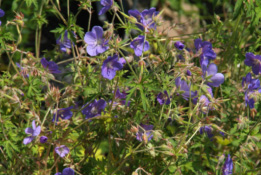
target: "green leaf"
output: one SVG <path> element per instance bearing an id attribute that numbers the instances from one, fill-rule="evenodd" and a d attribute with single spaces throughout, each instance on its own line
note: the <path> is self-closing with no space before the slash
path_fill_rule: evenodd
<path id="1" fill-rule="evenodd" d="M 26 4 L 28 7 L 32 5 L 33 4 L 36 6 L 34 7 L 38 7 L 37 0 L 25 0 Z"/>
<path id="2" fill-rule="evenodd" d="M 147 110 L 146 99 L 146 97 L 143 90 L 143 88 L 140 84 L 139 88 L 141 95 L 142 103 L 144 110 Z"/>
<path id="3" fill-rule="evenodd" d="M 243 4 L 243 0 L 237 0 L 234 11 L 233 16 L 234 21 L 236 18 L 237 18 L 241 11 Z"/>

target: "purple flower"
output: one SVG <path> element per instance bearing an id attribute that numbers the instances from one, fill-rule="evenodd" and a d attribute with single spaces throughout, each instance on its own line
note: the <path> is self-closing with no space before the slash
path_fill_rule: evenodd
<path id="1" fill-rule="evenodd" d="M 148 41 L 145 41 L 145 37 L 141 35 L 140 35 L 131 42 L 130 45 L 131 48 L 134 49 L 135 55 L 137 56 L 141 56 L 143 51 L 145 51 L 149 50 L 150 47 Z"/>
<path id="2" fill-rule="evenodd" d="M 0 17 L 2 17 L 6 14 L 5 13 L 1 8 L 0 10 Z M 1 20 L 0 22 L 0 27 L 1 25 Z"/>
<path id="3" fill-rule="evenodd" d="M 118 57 L 119 56 L 115 54 L 113 57 L 109 56 L 106 60 L 104 60 L 102 67 L 101 73 L 104 78 L 111 80 L 115 77 L 116 73 L 116 71 L 121 70 L 123 68 L 123 64 L 119 61 Z"/>
<path id="4" fill-rule="evenodd" d="M 242 82 L 242 87 L 247 87 L 246 91 L 245 92 L 245 99 L 246 107 L 248 104 L 251 109 L 255 107 L 254 106 L 255 101 L 253 97 L 258 95 L 260 92 L 261 94 L 260 81 L 259 79 L 252 79 L 251 74 L 252 73 L 248 73 L 245 78 L 244 76 Z"/>
<path id="5" fill-rule="evenodd" d="M 66 52 L 67 48 L 70 49 L 71 49 L 71 44 L 73 44 L 73 45 L 74 47 L 74 43 L 73 43 L 72 42 L 68 37 L 68 31 L 66 30 L 64 34 L 63 40 L 60 38 L 63 36 L 60 36 L 56 41 L 56 45 L 57 43 L 60 47 L 60 49 L 62 52 Z M 75 39 L 76 35 L 74 32 L 72 32 L 74 36 Z"/>
<path id="6" fill-rule="evenodd" d="M 183 50 L 185 46 L 182 42 L 178 41 L 176 42 L 175 42 L 174 46 L 179 50 Z"/>
<path id="7" fill-rule="evenodd" d="M 3 17 L 5 14 L 4 10 L 0 9 L 0 17 Z"/>
<path id="8" fill-rule="evenodd" d="M 49 138 L 45 136 L 41 136 L 40 139 L 40 143 L 46 143 L 48 139 Z"/>
<path id="9" fill-rule="evenodd" d="M 100 2 L 103 7 L 100 11 L 99 14 L 100 15 L 104 14 L 105 13 L 111 8 L 113 4 L 113 0 L 101 0 Z"/>
<path id="10" fill-rule="evenodd" d="M 187 70 L 186 74 L 189 76 L 193 75 L 192 74 L 190 70 Z"/>
<path id="11" fill-rule="evenodd" d="M 65 169 L 64 168 L 62 172 L 63 173 L 59 172 L 54 175 L 74 175 L 74 170 L 70 168 L 66 168 Z"/>
<path id="12" fill-rule="evenodd" d="M 37 126 L 36 128 L 35 121 L 34 119 L 32 122 L 32 128 L 27 128 L 25 129 L 25 133 L 30 135 L 32 136 L 27 137 L 23 140 L 23 144 L 27 145 L 28 144 L 32 142 L 34 138 L 38 136 L 40 134 L 41 130 L 41 126 Z"/>
<path id="13" fill-rule="evenodd" d="M 18 63 L 16 63 L 17 67 L 21 70 L 20 72 L 23 77 L 25 78 L 29 78 L 29 74 L 27 73 L 26 72 L 22 66 Z"/>
<path id="14" fill-rule="evenodd" d="M 222 171 L 223 175 L 229 175 L 233 173 L 233 162 L 230 156 L 230 154 L 228 154 L 227 158 L 223 166 L 223 167 Z"/>
<path id="15" fill-rule="evenodd" d="M 245 78 L 244 76 L 242 82 L 242 87 L 245 87 L 246 86 L 248 90 L 255 90 L 260 88 L 260 80 L 258 79 L 252 79 L 251 74 L 252 73 L 248 73 Z"/>
<path id="16" fill-rule="evenodd" d="M 125 101 L 127 94 L 128 93 L 122 92 L 122 94 L 118 88 L 116 91 L 115 98 L 115 100 L 113 102 L 113 108 L 114 108 L 119 105 L 125 105 L 126 103 L 126 99 Z M 130 100 L 127 104 L 128 107 L 130 103 Z"/>
<path id="17" fill-rule="evenodd" d="M 153 137 L 152 132 L 151 132 L 153 128 L 153 125 L 150 125 L 140 124 L 140 128 L 141 127 L 137 133 L 136 134 L 136 139 L 142 142 L 143 139 L 145 142 L 150 141 Z"/>
<path id="18" fill-rule="evenodd" d="M 191 97 L 193 103 L 196 104 L 197 102 L 197 91 L 191 91 L 190 89 L 191 85 L 188 85 L 185 80 L 182 80 L 181 77 L 179 77 L 175 79 L 175 82 L 176 86 L 179 90 L 180 91 L 183 93 L 181 94 L 184 99 L 187 100 Z"/>
<path id="19" fill-rule="evenodd" d="M 119 87 L 116 91 L 115 98 L 121 99 L 125 99 L 127 95 L 127 93 L 123 92 L 121 93 L 119 89 Z"/>
<path id="20" fill-rule="evenodd" d="M 168 105 L 170 104 L 170 98 L 166 90 L 165 89 L 164 93 L 162 93 L 160 92 L 157 96 L 157 100 L 160 104 L 161 105 L 165 104 Z"/>
<path id="21" fill-rule="evenodd" d="M 149 10 L 147 9 L 143 10 L 140 14 L 140 12 L 136 10 L 130 10 L 128 11 L 129 15 L 134 17 L 136 18 L 138 23 L 137 26 L 142 30 L 144 30 L 144 28 L 146 32 L 150 29 L 154 29 L 155 31 L 156 27 L 156 24 L 154 18 L 154 17 L 158 15 L 159 13 L 160 12 L 156 11 L 156 8 L 150 8 Z"/>
<path id="22" fill-rule="evenodd" d="M 253 73 L 257 75 L 260 73 L 261 73 L 261 55 L 253 55 L 255 54 L 248 52 L 250 53 L 246 53 L 246 58 L 244 62 L 247 66 L 251 66 L 252 68 Z"/>
<path id="23" fill-rule="evenodd" d="M 70 106 L 70 107 L 58 109 L 57 111 L 58 112 L 53 114 L 53 118 L 52 121 L 54 122 L 56 118 L 56 121 L 58 121 L 60 117 L 62 120 L 68 120 L 72 117 L 73 113 L 71 110 L 72 108 L 73 110 L 73 106 Z"/>
<path id="24" fill-rule="evenodd" d="M 84 40 L 88 45 L 86 49 L 87 53 L 91 56 L 96 56 L 101 53 L 105 52 L 109 47 L 107 46 L 108 44 L 108 40 L 105 40 L 103 37 L 103 31 L 102 27 L 98 26 L 94 26 L 91 32 L 87 32 L 84 37 Z"/>
<path id="25" fill-rule="evenodd" d="M 198 50 L 202 49 L 200 57 L 200 64 L 203 69 L 206 69 L 208 64 L 209 64 L 209 60 L 214 60 L 216 58 L 216 54 L 213 50 L 212 48 L 212 44 L 210 42 L 204 41 L 204 42 L 200 39 L 195 39 L 194 44 L 197 51 L 200 51 Z"/>
<path id="26" fill-rule="evenodd" d="M 94 101 L 94 102 L 90 104 L 85 108 L 82 110 L 82 114 L 84 114 L 86 119 L 92 118 L 96 116 L 100 116 L 102 111 L 104 111 L 104 110 L 106 106 L 106 101 L 102 99 L 98 100 L 99 101 L 95 100 Z"/>
<path id="27" fill-rule="evenodd" d="M 212 134 L 212 130 L 211 126 L 205 126 L 201 127 L 199 131 L 200 133 L 201 134 L 206 133 L 209 138 L 211 139 L 214 135 Z"/>
<path id="28" fill-rule="evenodd" d="M 221 83 L 222 84 L 224 81 L 224 75 L 221 73 L 217 73 L 218 69 L 217 71 L 217 66 L 213 63 L 211 63 L 206 70 L 206 72 L 203 67 L 202 70 L 203 68 L 203 73 L 205 77 L 205 78 L 210 75 L 211 75 L 211 77 L 208 81 L 207 84 L 212 87 L 219 87 Z"/>
<path id="29" fill-rule="evenodd" d="M 48 69 L 50 73 L 54 74 L 58 74 L 62 72 L 60 71 L 58 66 L 55 62 L 51 61 L 48 61 L 44 58 L 42 58 L 41 61 L 41 63 L 43 67 Z"/>
<path id="30" fill-rule="evenodd" d="M 59 156 L 63 158 L 64 157 L 68 154 L 70 150 L 69 149 L 69 148 L 64 145 L 62 145 L 60 146 L 55 148 L 55 151 Z"/>

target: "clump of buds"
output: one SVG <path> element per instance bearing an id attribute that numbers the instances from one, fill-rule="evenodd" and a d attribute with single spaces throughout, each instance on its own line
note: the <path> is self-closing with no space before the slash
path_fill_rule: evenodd
<path id="1" fill-rule="evenodd" d="M 45 97 L 46 106 L 49 107 L 53 104 L 56 103 L 58 103 L 60 98 L 60 93 L 59 88 L 57 88 L 54 86 L 53 86 L 48 89 L 50 89 L 46 96 Z"/>

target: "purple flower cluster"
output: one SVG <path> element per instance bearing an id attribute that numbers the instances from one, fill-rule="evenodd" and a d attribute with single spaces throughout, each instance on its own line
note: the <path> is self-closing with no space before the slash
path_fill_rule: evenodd
<path id="1" fill-rule="evenodd" d="M 68 34 L 69 36 L 67 29 L 64 34 L 64 36 L 62 40 L 61 37 L 63 36 L 61 36 L 56 40 L 56 44 L 60 46 L 60 50 L 63 52 L 65 52 L 68 50 L 66 49 L 71 49 L 71 45 L 75 46 L 74 45 L 74 43 L 69 39 Z M 76 38 L 76 35 L 73 31 L 74 38 Z"/>
<path id="2" fill-rule="evenodd" d="M 256 93 L 257 94 L 261 93 L 260 80 L 258 79 L 252 79 L 251 74 L 252 73 L 248 73 L 245 78 L 244 76 L 242 82 L 242 87 L 246 88 L 245 93 L 245 100 L 246 106 L 249 105 L 250 109 L 254 108 L 254 105 L 255 101 L 253 97 L 254 97 Z"/>
<path id="3" fill-rule="evenodd" d="M 63 173 L 59 172 L 54 175 L 74 175 L 75 174 L 73 169 L 69 168 L 65 168 L 65 170 L 64 168 L 62 172 Z"/>
<path id="4" fill-rule="evenodd" d="M 85 116 L 85 119 L 94 118 L 92 117 L 100 116 L 102 111 L 104 111 L 104 110 L 106 106 L 106 101 L 102 99 L 98 100 L 99 101 L 95 100 L 82 110 L 82 114 L 86 115 Z"/>
<path id="5" fill-rule="evenodd" d="M 55 62 L 51 61 L 48 61 L 44 58 L 42 58 L 41 61 L 41 63 L 43 67 L 48 69 L 50 73 L 54 74 L 58 74 L 62 72 L 60 71 L 58 66 Z"/>
<path id="6" fill-rule="evenodd" d="M 144 28 L 146 33 L 147 31 L 148 33 L 149 29 L 156 29 L 156 25 L 154 17 L 156 17 L 159 13 L 160 12 L 156 11 L 156 8 L 150 8 L 149 10 L 147 9 L 143 10 L 141 13 L 137 10 L 130 10 L 128 11 L 129 15 L 134 17 L 136 18 L 138 23 L 135 25 L 137 25 L 139 29 L 144 30 Z"/>
<path id="7" fill-rule="evenodd" d="M 201 39 L 195 39 L 194 44 L 197 51 L 197 53 L 200 49 L 201 50 L 200 59 L 200 64 L 202 68 L 202 69 L 206 70 L 208 63 L 209 65 L 210 60 L 214 60 L 216 58 L 216 54 L 213 50 L 212 48 L 212 44 L 211 43 L 206 41 L 202 41 Z"/>
<path id="8" fill-rule="evenodd" d="M 149 50 L 150 47 L 148 41 L 145 41 L 145 37 L 141 35 L 139 36 L 133 40 L 130 44 L 130 47 L 133 49 L 136 56 L 140 56 L 142 55 L 143 51 L 145 51 Z"/>
<path id="9" fill-rule="evenodd" d="M 153 125 L 150 125 L 140 124 L 140 128 L 141 127 L 137 133 L 136 134 L 136 139 L 140 141 L 140 142 L 145 141 L 145 142 L 150 141 L 153 137 L 152 133 Z"/>
<path id="10" fill-rule="evenodd" d="M 230 154 L 228 154 L 227 158 L 223 166 L 223 167 L 222 171 L 223 175 L 228 175 L 233 174 L 233 162 L 230 156 Z"/>
<path id="11" fill-rule="evenodd" d="M 118 58 L 118 55 L 115 54 L 115 55 L 111 57 L 110 55 L 105 61 L 104 61 L 101 69 L 101 73 L 104 78 L 111 80 L 115 77 L 116 73 L 116 71 L 121 70 L 123 67 L 122 60 L 121 62 Z"/>
<path id="12" fill-rule="evenodd" d="M 37 126 L 36 128 L 35 120 L 33 120 L 32 123 L 32 128 L 29 128 L 29 127 L 25 129 L 25 133 L 30 135 L 31 136 L 27 137 L 23 140 L 23 144 L 27 145 L 27 144 L 31 143 L 34 139 L 36 137 L 40 134 L 41 130 L 41 126 Z"/>
<path id="13" fill-rule="evenodd" d="M 102 27 L 98 26 L 94 26 L 91 31 L 86 33 L 84 37 L 84 41 L 88 44 L 86 49 L 87 53 L 91 56 L 97 56 L 97 55 L 102 53 L 106 51 L 110 47 L 106 46 L 108 45 L 108 40 L 105 40 L 103 37 L 103 31 Z"/>

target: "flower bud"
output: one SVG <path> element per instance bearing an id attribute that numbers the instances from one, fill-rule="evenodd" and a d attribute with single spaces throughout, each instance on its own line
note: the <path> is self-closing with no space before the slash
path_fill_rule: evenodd
<path id="1" fill-rule="evenodd" d="M 41 144 L 42 143 L 46 143 L 48 139 L 49 138 L 45 136 L 41 136 L 40 139 Z"/>

